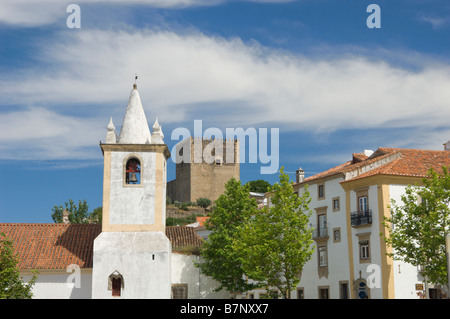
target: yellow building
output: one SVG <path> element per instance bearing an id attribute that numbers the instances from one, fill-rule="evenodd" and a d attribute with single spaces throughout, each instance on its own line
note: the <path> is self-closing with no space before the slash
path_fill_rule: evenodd
<path id="1" fill-rule="evenodd" d="M 450 151 L 445 143 L 445 150 L 441 151 L 382 147 L 375 151 L 367 151 L 352 154 L 352 159 L 342 164 L 305 179 L 303 169 L 297 170 L 297 180 L 293 188 L 299 193 L 308 184 L 311 197 L 311 208 L 313 212 L 310 222 L 314 228 L 315 252 L 312 258 L 305 266 L 301 281 L 296 294 L 291 297 L 318 298 L 372 298 L 376 299 L 409 298 L 419 298 L 424 280 L 420 273 L 420 269 L 399 261 L 395 261 L 386 255 L 389 250 L 383 238 L 387 231 L 382 223 L 385 217 L 390 216 L 389 206 L 392 199 L 399 203 L 407 185 L 421 184 L 431 166 L 440 173 L 442 166 L 450 166 Z M 430 297 L 439 297 L 441 287 L 429 286 Z"/>

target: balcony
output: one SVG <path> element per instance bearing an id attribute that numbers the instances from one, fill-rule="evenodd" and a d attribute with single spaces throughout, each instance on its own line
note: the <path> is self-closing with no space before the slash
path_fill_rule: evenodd
<path id="1" fill-rule="evenodd" d="M 313 239 L 315 240 L 328 239 L 329 235 L 329 232 L 328 227 L 320 227 L 318 228 L 314 228 L 313 233 Z"/>
<path id="2" fill-rule="evenodd" d="M 352 212 L 351 215 L 351 224 L 354 228 L 355 227 L 373 224 L 372 223 L 372 212 L 369 208 L 368 210 Z"/>

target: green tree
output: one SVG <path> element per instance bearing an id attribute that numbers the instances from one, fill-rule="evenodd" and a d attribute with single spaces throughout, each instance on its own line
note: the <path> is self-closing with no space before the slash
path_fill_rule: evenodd
<path id="1" fill-rule="evenodd" d="M 24 282 L 20 277 L 17 265 L 19 260 L 18 256 L 14 254 L 12 241 L 3 233 L 0 233 L 0 299 L 32 299 L 32 288 L 36 281 L 37 277 L 35 274 L 29 282 Z"/>
<path id="2" fill-rule="evenodd" d="M 249 197 L 249 193 L 248 186 L 242 186 L 240 182 L 232 177 L 226 184 L 224 193 L 215 201 L 216 205 L 210 215 L 210 217 L 206 223 L 206 228 L 211 232 L 201 249 L 202 260 L 196 264 L 201 270 L 205 274 L 217 280 L 220 284 L 216 291 L 223 289 L 233 292 L 243 292 L 254 288 L 258 285 L 248 283 L 244 277 L 244 273 L 241 260 L 238 256 L 233 248 L 233 240 L 237 235 L 237 229 L 251 217 L 256 212 L 257 208 L 256 200 Z"/>
<path id="3" fill-rule="evenodd" d="M 196 202 L 197 206 L 201 207 L 205 209 L 211 205 L 212 201 L 210 199 L 206 198 L 198 198 Z"/>
<path id="4" fill-rule="evenodd" d="M 89 213 L 89 207 L 86 200 L 79 200 L 78 206 L 71 198 L 69 201 L 64 203 L 64 205 L 56 206 L 52 209 L 52 213 L 51 217 L 55 223 L 63 223 L 63 214 L 65 210 L 69 212 L 68 218 L 70 223 L 73 224 L 101 223 L 102 219 L 102 207 L 95 208 L 93 212 Z"/>
<path id="5" fill-rule="evenodd" d="M 384 237 L 385 242 L 393 248 L 393 252 L 386 254 L 396 260 L 400 260 L 415 266 L 421 266 L 423 270 L 422 274 L 428 282 L 439 284 L 447 284 L 447 266 L 445 240 L 450 228 L 450 175 L 447 167 L 442 167 L 442 174 L 438 174 L 431 168 L 428 172 L 428 177 L 423 179 L 423 187 L 409 185 L 401 197 L 402 203 L 398 204 L 392 199 L 391 204 L 391 217 L 384 217 L 384 225 L 388 230 L 388 237 Z"/>
<path id="6" fill-rule="evenodd" d="M 251 192 L 255 192 L 264 193 L 268 192 L 268 191 L 271 186 L 271 184 L 265 180 L 259 179 L 260 180 L 249 181 L 247 184 L 249 185 L 249 189 Z"/>
<path id="7" fill-rule="evenodd" d="M 304 264 L 311 258 L 314 250 L 312 236 L 312 231 L 309 227 L 309 218 L 312 212 L 309 208 L 310 196 L 307 188 L 299 197 L 294 191 L 288 175 L 284 174 L 285 169 L 281 168 L 278 182 L 273 185 L 270 190 L 271 206 L 257 211 L 254 217 L 241 226 L 234 242 L 234 250 L 239 254 L 243 270 L 249 278 L 259 282 L 269 291 L 275 287 L 279 289 L 283 297 L 290 298 L 290 293 L 299 284 Z"/>
<path id="8" fill-rule="evenodd" d="M 89 218 L 91 222 L 92 223 L 97 224 L 101 224 L 102 222 L 102 206 L 95 208 L 92 213 L 89 214 Z"/>

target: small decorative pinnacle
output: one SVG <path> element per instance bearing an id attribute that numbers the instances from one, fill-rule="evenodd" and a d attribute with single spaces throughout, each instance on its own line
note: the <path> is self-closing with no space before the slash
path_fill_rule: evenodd
<path id="1" fill-rule="evenodd" d="M 164 135 L 162 131 L 161 126 L 158 122 L 158 118 L 157 117 L 153 126 L 153 130 L 154 130 L 151 137 L 152 137 L 152 143 L 157 144 L 164 144 L 163 140 L 164 136 Z"/>
<path id="2" fill-rule="evenodd" d="M 110 120 L 110 121 L 107 127 L 106 142 L 108 144 L 116 143 L 117 141 L 117 135 L 115 131 L 115 127 L 112 120 L 112 116 Z"/>
<path id="3" fill-rule="evenodd" d="M 110 121 L 107 127 L 107 130 L 110 131 L 114 131 L 115 129 L 115 127 L 112 120 L 112 116 L 110 120 Z"/>

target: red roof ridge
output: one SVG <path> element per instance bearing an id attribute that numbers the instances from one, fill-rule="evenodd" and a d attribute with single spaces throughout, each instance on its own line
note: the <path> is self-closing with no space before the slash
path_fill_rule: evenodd
<path id="1" fill-rule="evenodd" d="M 414 176 L 412 177 L 426 177 L 429 169 L 431 167 L 440 172 L 442 166 L 450 166 L 450 152 L 445 150 L 431 150 L 402 148 L 384 147 L 380 147 L 368 157 L 363 153 L 352 153 L 353 159 L 344 163 L 331 168 L 327 170 L 304 179 L 304 181 L 298 184 L 309 182 L 326 177 L 342 174 L 344 179 L 341 183 L 378 174 L 383 175 Z"/>
<path id="2" fill-rule="evenodd" d="M 18 269 L 22 270 L 43 269 L 66 269 L 70 264 L 75 264 L 82 268 L 92 268 L 93 264 L 93 246 L 94 240 L 101 232 L 102 225 L 98 224 L 72 224 L 50 223 L 0 223 L 0 233 L 4 233 L 8 238 L 12 240 L 14 249 L 19 258 Z M 166 226 L 166 234 L 171 242 L 173 248 L 179 248 L 189 246 L 200 247 L 203 242 L 192 227 L 178 226 Z"/>

